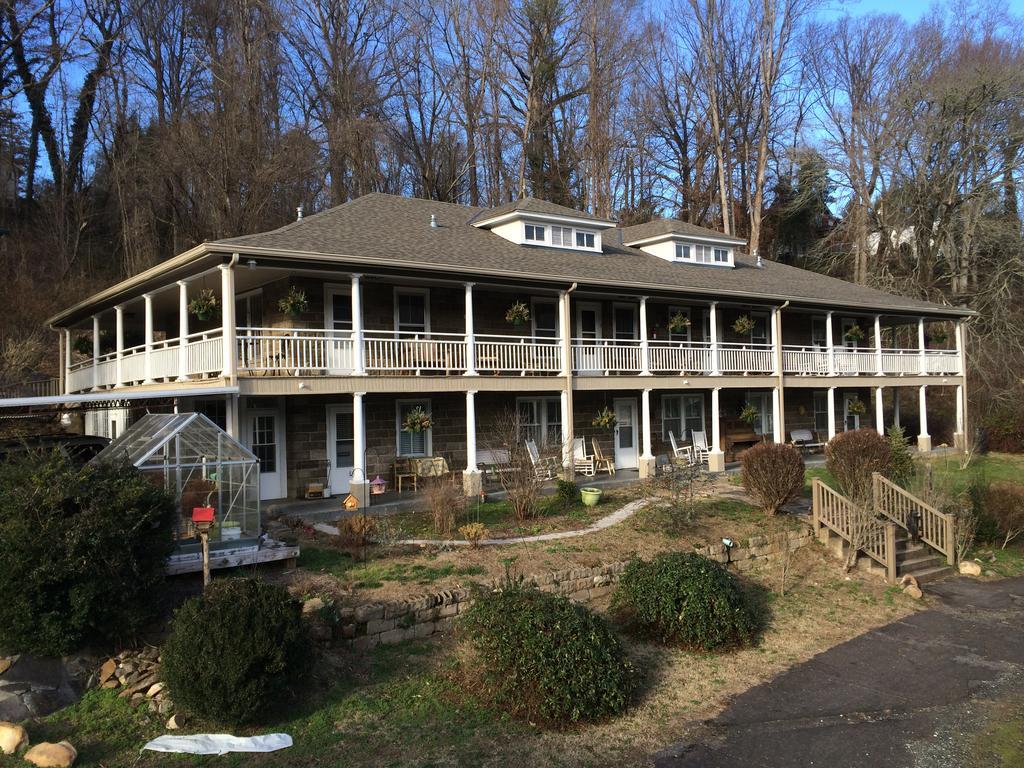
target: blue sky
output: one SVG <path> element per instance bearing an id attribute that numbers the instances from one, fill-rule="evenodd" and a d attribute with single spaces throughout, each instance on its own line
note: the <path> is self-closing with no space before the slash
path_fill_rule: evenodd
<path id="1" fill-rule="evenodd" d="M 915 22 L 925 15 L 933 3 L 933 0 L 832 0 L 822 9 L 826 14 L 830 12 L 838 15 L 845 12 L 851 15 L 859 15 L 871 13 L 897 13 L 901 15 L 909 22 Z M 1002 0 L 1003 6 L 1013 14 L 1024 14 L 1024 0 Z M 995 5 L 1001 4 L 996 1 Z"/>

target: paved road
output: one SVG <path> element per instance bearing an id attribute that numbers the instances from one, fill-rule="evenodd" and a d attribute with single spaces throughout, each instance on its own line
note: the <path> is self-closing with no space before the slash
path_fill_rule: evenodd
<path id="1" fill-rule="evenodd" d="M 870 632 L 834 648 L 741 695 L 691 741 L 674 745 L 655 756 L 656 768 L 787 768 L 791 767 L 858 768 L 951 768 L 991 763 L 979 760 L 974 736 L 997 722 L 1024 723 L 1024 577 L 984 583 L 960 578 L 932 586 L 928 591 L 937 598 L 935 607 Z"/>

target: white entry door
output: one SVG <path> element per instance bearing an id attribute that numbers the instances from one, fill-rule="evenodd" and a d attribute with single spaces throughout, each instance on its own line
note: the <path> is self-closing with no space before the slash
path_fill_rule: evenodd
<path id="1" fill-rule="evenodd" d="M 578 355 L 578 374 L 598 374 L 602 372 L 603 368 L 601 351 L 599 347 L 601 332 L 601 304 L 582 302 L 577 305 L 577 332 L 579 341 L 581 345 Z"/>
<path id="2" fill-rule="evenodd" d="M 326 412 L 327 426 L 327 453 L 329 464 L 329 488 L 331 495 L 348 494 L 354 461 L 353 407 L 350 403 L 346 405 L 327 406 Z"/>
<path id="3" fill-rule="evenodd" d="M 851 413 L 850 406 L 853 402 L 860 400 L 858 394 L 848 392 L 843 394 L 844 414 L 844 431 L 852 431 L 860 429 L 860 414 L 856 413 Z"/>
<path id="4" fill-rule="evenodd" d="M 286 471 L 283 447 L 283 431 L 281 413 L 276 409 L 251 409 L 246 412 L 248 445 L 260 462 L 260 500 L 283 498 L 287 496 Z"/>
<path id="5" fill-rule="evenodd" d="M 614 459 L 616 469 L 633 469 L 638 467 L 638 432 L 637 399 L 614 399 L 614 409 L 616 417 L 616 426 L 614 430 L 614 442 L 615 446 Z"/>
<path id="6" fill-rule="evenodd" d="M 327 336 L 325 347 L 326 363 L 325 367 L 333 374 L 342 374 L 350 372 L 355 368 L 354 361 L 353 319 L 350 289 L 346 287 L 334 286 L 326 286 L 325 291 L 325 332 Z"/>

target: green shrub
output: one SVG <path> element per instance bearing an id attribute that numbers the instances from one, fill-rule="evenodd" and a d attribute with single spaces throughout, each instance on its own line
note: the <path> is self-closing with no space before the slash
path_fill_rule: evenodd
<path id="1" fill-rule="evenodd" d="M 907 443 L 904 429 L 897 425 L 892 425 L 887 432 L 887 438 L 890 448 L 889 479 L 898 484 L 905 487 L 912 479 L 916 470 L 913 458 Z"/>
<path id="2" fill-rule="evenodd" d="M 878 472 L 889 478 L 891 471 L 892 451 L 888 441 L 873 429 L 860 429 L 840 433 L 827 443 L 825 448 L 826 466 L 839 485 L 842 492 L 856 502 L 864 503 L 872 498 L 872 472 Z"/>
<path id="3" fill-rule="evenodd" d="M 574 482 L 558 479 L 556 483 L 555 505 L 563 510 L 568 510 L 579 500 L 580 496 L 577 486 Z"/>
<path id="4" fill-rule="evenodd" d="M 562 597 L 532 589 L 509 585 L 504 591 L 480 595 L 460 622 L 460 632 L 480 668 L 472 682 L 483 687 L 486 698 L 497 706 L 532 722 L 564 724 L 595 720 L 619 713 L 625 708 L 633 686 L 633 670 L 619 642 L 604 619 L 589 610 Z"/>
<path id="5" fill-rule="evenodd" d="M 159 598 L 166 575 L 166 560 L 174 546 L 175 509 L 172 498 L 129 465 L 111 464 L 76 469 L 59 451 L 48 454 L 28 454 L 0 464 L 0 615 L 0 646 L 8 650 L 57 655 L 69 653 L 88 643 L 102 644 L 130 639 L 159 613 L 161 602 Z"/>
<path id="6" fill-rule="evenodd" d="M 612 608 L 641 634 L 663 642 L 701 650 L 715 650 L 747 645 L 755 639 L 761 624 L 756 606 L 735 577 L 721 564 L 693 553 L 672 552 L 657 556 L 651 561 L 636 559 L 630 562 L 623 573 L 613 599 Z"/>
<path id="7" fill-rule="evenodd" d="M 254 721 L 280 701 L 291 685 L 301 681 L 310 666 L 312 648 L 300 603 L 283 588 L 253 579 L 230 578 L 213 582 L 202 595 L 186 602 L 175 614 L 172 633 L 163 650 L 162 672 L 175 704 L 196 715 L 232 725 Z"/>
<path id="8" fill-rule="evenodd" d="M 742 454 L 741 478 L 745 489 L 757 502 L 766 515 L 775 515 L 781 507 L 798 496 L 803 489 L 805 474 L 804 462 L 799 450 L 791 444 L 761 442 Z"/>

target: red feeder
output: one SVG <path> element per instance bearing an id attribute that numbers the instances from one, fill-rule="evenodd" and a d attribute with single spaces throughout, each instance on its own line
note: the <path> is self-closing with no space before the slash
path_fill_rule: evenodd
<path id="1" fill-rule="evenodd" d="M 213 507 L 207 507 L 194 507 L 192 511 L 192 522 L 196 524 L 207 523 L 213 523 L 215 520 L 215 511 Z"/>

